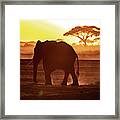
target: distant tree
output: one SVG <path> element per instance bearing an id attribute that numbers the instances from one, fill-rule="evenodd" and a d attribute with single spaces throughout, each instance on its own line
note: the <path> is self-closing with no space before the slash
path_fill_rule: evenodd
<path id="1" fill-rule="evenodd" d="M 73 46 L 77 45 L 75 44 L 77 43 L 72 43 Z"/>
<path id="2" fill-rule="evenodd" d="M 81 41 L 85 44 L 83 45 L 87 45 L 87 41 L 89 37 L 89 40 L 91 36 L 91 39 L 94 35 L 94 39 L 99 37 L 100 35 L 100 28 L 95 26 L 77 26 L 73 28 L 69 31 L 63 34 L 65 36 L 69 36 L 69 35 L 77 37 L 80 39 L 80 43 Z"/>

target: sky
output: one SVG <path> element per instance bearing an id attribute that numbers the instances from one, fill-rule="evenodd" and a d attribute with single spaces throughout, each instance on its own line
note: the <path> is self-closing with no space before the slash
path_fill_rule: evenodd
<path id="1" fill-rule="evenodd" d="M 79 47 L 75 46 L 77 47 L 73 46 L 73 47 L 77 53 L 82 52 L 81 57 L 82 58 L 84 58 L 85 56 L 82 57 L 82 55 L 84 51 L 88 51 L 93 50 L 93 54 L 94 56 L 91 56 L 87 55 L 87 57 L 95 59 L 99 58 L 99 55 L 98 56 L 94 55 L 95 52 L 94 51 L 98 51 L 99 54 L 99 51 L 99 46 L 87 48 L 88 47 L 80 47 L 79 44 L 80 39 L 76 37 L 70 36 L 63 36 L 63 34 L 67 32 L 73 28 L 77 26 L 85 26 L 83 25 L 90 26 L 95 26 L 100 27 L 100 21 L 96 20 L 66 20 L 68 19 L 62 20 L 49 20 L 31 19 L 23 19 L 21 20 L 20 21 L 20 33 L 21 49 L 20 47 L 21 54 L 21 58 L 31 58 L 33 54 L 33 47 L 34 49 L 33 43 L 25 44 L 24 43 L 32 41 L 37 42 L 35 41 L 41 40 L 39 41 L 54 40 L 61 39 L 71 45 L 73 45 L 73 43 L 76 43 Z M 87 54 L 87 52 L 84 53 Z M 22 43 L 23 41 L 23 45 Z M 35 43 L 34 44 L 35 46 Z"/>
<path id="2" fill-rule="evenodd" d="M 33 41 L 37 41 L 38 39 L 42 41 L 49 40 L 63 39 L 65 41 L 72 44 L 72 43 L 76 43 L 79 42 L 79 39 L 75 37 L 67 36 L 63 36 L 63 34 L 67 32 L 71 29 L 76 26 L 81 26 L 85 25 L 94 26 L 92 25 L 99 27 L 100 27 L 100 22 L 97 20 L 37 20 L 32 19 L 28 20 L 21 20 L 20 23 L 20 41 L 24 41 L 26 42 Z"/>

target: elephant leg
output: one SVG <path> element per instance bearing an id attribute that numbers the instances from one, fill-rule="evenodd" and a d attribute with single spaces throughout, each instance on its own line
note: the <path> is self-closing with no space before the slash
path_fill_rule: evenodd
<path id="1" fill-rule="evenodd" d="M 45 78 L 46 82 L 45 80 L 45 85 L 52 85 L 50 74 L 51 73 L 45 73 Z"/>
<path id="2" fill-rule="evenodd" d="M 67 72 L 65 72 L 65 75 L 62 83 L 60 84 L 63 85 L 67 86 L 67 80 L 69 73 Z"/>
<path id="3" fill-rule="evenodd" d="M 74 68 L 73 68 L 71 72 L 72 77 L 73 81 L 72 87 L 73 86 L 79 86 L 77 76 L 76 76 Z"/>

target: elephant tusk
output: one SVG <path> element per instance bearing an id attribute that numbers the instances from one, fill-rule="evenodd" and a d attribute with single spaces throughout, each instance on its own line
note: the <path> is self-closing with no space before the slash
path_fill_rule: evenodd
<path id="1" fill-rule="evenodd" d="M 26 65 L 30 65 L 33 64 L 33 60 L 31 61 Z"/>

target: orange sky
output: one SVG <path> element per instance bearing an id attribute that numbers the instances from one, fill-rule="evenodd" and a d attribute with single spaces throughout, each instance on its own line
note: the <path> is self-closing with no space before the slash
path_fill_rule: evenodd
<path id="1" fill-rule="evenodd" d="M 63 39 L 66 42 L 70 44 L 74 43 L 78 43 L 79 41 L 80 40 L 76 37 L 67 36 L 63 36 L 64 33 L 68 31 L 72 28 L 79 25 L 92 25 L 100 27 L 98 26 L 100 26 L 98 21 L 92 20 L 21 20 L 20 23 L 20 41 L 27 41 L 25 42 L 32 41 L 37 41 L 38 39 L 42 41 L 49 40 Z"/>

